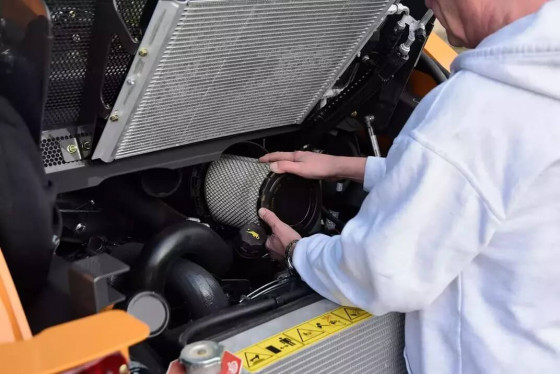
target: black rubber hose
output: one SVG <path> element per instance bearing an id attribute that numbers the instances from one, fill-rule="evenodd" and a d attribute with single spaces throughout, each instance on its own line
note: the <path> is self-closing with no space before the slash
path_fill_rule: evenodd
<path id="1" fill-rule="evenodd" d="M 427 72 L 436 82 L 438 84 L 444 83 L 448 78 L 444 72 L 442 67 L 435 61 L 424 52 L 422 52 L 420 56 L 420 60 L 424 67 L 428 70 Z"/>
<path id="2" fill-rule="evenodd" d="M 233 257 L 232 250 L 217 233 L 200 223 L 185 221 L 185 222 L 169 227 L 160 232 L 152 241 L 144 246 L 135 267 L 135 285 L 146 290 L 151 290 L 162 293 L 172 265 L 179 258 L 186 257 L 217 276 L 222 276 L 230 269 Z"/>
<path id="3" fill-rule="evenodd" d="M 186 217 L 159 199 L 146 195 L 137 185 L 133 185 L 123 178 L 114 178 L 103 183 L 100 188 L 100 198 L 114 208 L 134 219 L 135 225 L 139 226 L 138 229 L 143 236 L 150 237 L 160 232 L 167 227 L 185 221 Z"/>
<path id="4" fill-rule="evenodd" d="M 219 283 L 210 273 L 200 266 L 192 262 L 185 259 L 179 259 L 174 262 L 167 280 L 167 287 L 170 287 L 172 291 L 176 293 L 189 309 L 190 314 L 193 319 L 198 319 L 208 315 L 213 314 L 229 306 L 229 302 Z"/>
<path id="5" fill-rule="evenodd" d="M 249 317 L 263 313 L 267 311 L 275 309 L 281 306 L 305 296 L 313 292 L 309 287 L 301 287 L 286 293 L 281 296 L 274 298 L 270 298 L 262 300 L 235 305 L 216 314 L 208 316 L 192 322 L 182 327 L 177 328 L 168 332 L 172 336 L 178 337 L 178 342 L 181 347 L 191 342 L 193 337 L 210 328 L 223 325 L 240 319 Z M 182 330 L 181 334 L 177 334 L 178 329 Z"/>

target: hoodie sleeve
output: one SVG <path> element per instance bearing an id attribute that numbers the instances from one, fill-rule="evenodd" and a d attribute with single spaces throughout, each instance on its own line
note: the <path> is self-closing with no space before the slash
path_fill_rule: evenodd
<path id="1" fill-rule="evenodd" d="M 386 169 L 386 159 L 379 157 L 368 157 L 366 164 L 364 179 L 364 191 L 370 192 L 380 179 L 385 175 Z"/>
<path id="2" fill-rule="evenodd" d="M 418 310 L 432 303 L 474 258 L 489 241 L 499 223 L 498 219 L 478 192 L 460 170 L 447 160 L 409 136 L 399 139 L 393 147 L 386 161 L 386 170 L 364 202 L 358 215 L 348 223 L 340 236 L 330 237 L 323 235 L 317 235 L 301 240 L 294 251 L 294 264 L 301 276 L 312 288 L 325 297 L 340 304 L 360 307 L 378 315 L 396 311 L 405 313 Z"/>

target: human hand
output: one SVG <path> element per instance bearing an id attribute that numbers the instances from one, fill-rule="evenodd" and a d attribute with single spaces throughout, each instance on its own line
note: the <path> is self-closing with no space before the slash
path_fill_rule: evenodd
<path id="1" fill-rule="evenodd" d="M 287 173 L 294 174 L 307 179 L 350 179 L 359 182 L 363 182 L 366 162 L 365 158 L 335 156 L 311 152 L 295 151 L 297 152 L 278 152 L 267 154 L 259 159 L 260 162 L 270 163 L 270 167 L 273 172 L 280 174 Z"/>
<path id="2" fill-rule="evenodd" d="M 273 172 L 280 174 L 288 173 L 297 175 L 309 179 L 328 179 L 336 177 L 335 161 L 336 157 L 329 155 L 312 152 L 297 151 L 295 152 L 276 152 L 268 154 L 260 158 L 259 162 L 270 163 L 270 167 Z"/>
<path id="3" fill-rule="evenodd" d="M 284 260 L 286 248 L 292 241 L 301 239 L 301 236 L 291 227 L 279 219 L 276 214 L 269 210 L 262 207 L 258 212 L 261 219 L 268 224 L 272 231 L 272 233 L 268 238 L 265 245 L 270 254 L 273 259 L 278 260 Z"/>
<path id="4" fill-rule="evenodd" d="M 171 362 L 168 368 L 168 370 L 166 374 L 186 374 L 186 370 L 184 366 L 177 360 Z"/>

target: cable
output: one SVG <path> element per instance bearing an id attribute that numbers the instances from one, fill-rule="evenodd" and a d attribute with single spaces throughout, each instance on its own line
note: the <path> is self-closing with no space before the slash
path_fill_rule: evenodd
<path id="1" fill-rule="evenodd" d="M 436 82 L 438 84 L 444 83 L 448 78 L 442 70 L 442 68 L 430 57 L 423 51 L 420 56 L 420 61 L 423 65 L 428 71 L 427 72 Z"/>

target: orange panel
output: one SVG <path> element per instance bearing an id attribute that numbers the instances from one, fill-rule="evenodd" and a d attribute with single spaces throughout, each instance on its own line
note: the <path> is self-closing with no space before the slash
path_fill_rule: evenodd
<path id="1" fill-rule="evenodd" d="M 113 310 L 56 326 L 45 330 L 32 339 L 9 344 L 0 344 L 0 373 L 56 373 L 76 367 L 94 360 L 116 352 L 121 352 L 128 358 L 127 348 L 149 337 L 149 329 L 147 325 L 123 311 Z"/>
<path id="2" fill-rule="evenodd" d="M 450 71 L 453 60 L 457 57 L 458 53 L 451 47 L 442 39 L 436 33 L 432 32 L 427 41 L 424 48 L 424 51 L 446 69 Z"/>
<path id="3" fill-rule="evenodd" d="M 1 250 L 0 250 L 0 343 L 11 342 L 26 339 L 30 339 L 32 335 L 17 292 Z"/>

